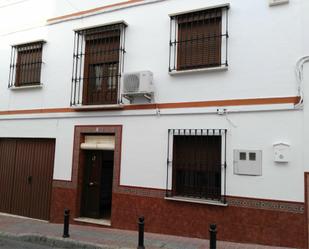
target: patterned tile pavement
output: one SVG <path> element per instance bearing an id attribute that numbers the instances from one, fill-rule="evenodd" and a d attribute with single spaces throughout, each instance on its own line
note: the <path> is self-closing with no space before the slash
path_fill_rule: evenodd
<path id="1" fill-rule="evenodd" d="M 112 248 L 137 248 L 137 232 L 131 231 L 105 228 L 91 227 L 87 226 L 71 225 L 70 228 L 70 239 L 87 243 L 94 243 L 106 246 L 110 246 Z M 7 233 L 17 235 L 28 234 L 33 234 L 51 237 L 61 238 L 63 226 L 60 224 L 51 224 L 47 222 L 25 218 L 9 216 L 0 213 L 0 233 Z M 146 249 L 209 249 L 209 241 L 200 239 L 165 235 L 158 234 L 146 233 L 145 236 L 145 245 Z M 248 244 L 243 244 L 219 241 L 217 248 L 220 249 L 292 249 L 290 248 L 276 247 Z"/>

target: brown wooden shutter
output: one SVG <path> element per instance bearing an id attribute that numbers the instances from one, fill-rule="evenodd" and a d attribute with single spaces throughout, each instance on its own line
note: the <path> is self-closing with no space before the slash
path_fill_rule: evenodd
<path id="1" fill-rule="evenodd" d="M 97 29 L 94 31 L 85 32 L 85 52 L 84 75 L 83 100 L 83 104 L 101 105 L 102 104 L 113 104 L 117 103 L 118 83 L 118 72 L 120 48 L 120 28 L 109 30 L 103 30 Z M 112 82 L 113 87 L 109 87 L 109 82 Z"/>
<path id="2" fill-rule="evenodd" d="M 174 136 L 173 151 L 173 157 L 172 194 L 175 196 L 195 197 L 202 198 L 219 200 L 221 197 L 221 136 L 211 135 L 213 136 L 182 135 Z"/>
<path id="3" fill-rule="evenodd" d="M 221 65 L 221 57 L 222 13 L 222 9 L 218 9 L 215 9 L 198 12 L 182 15 L 178 17 L 177 16 L 178 28 L 177 69 L 180 70 L 192 69 L 197 68 L 212 67 Z"/>
<path id="4" fill-rule="evenodd" d="M 15 86 L 32 85 L 40 84 L 42 57 L 42 48 L 43 42 L 38 42 L 40 43 L 36 43 L 19 46 L 17 48 L 16 74 L 15 81 Z"/>

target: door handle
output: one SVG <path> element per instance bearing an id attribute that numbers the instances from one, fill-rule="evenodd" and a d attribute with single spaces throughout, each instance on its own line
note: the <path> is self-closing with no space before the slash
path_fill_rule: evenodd
<path id="1" fill-rule="evenodd" d="M 28 184 L 31 184 L 32 182 L 32 176 L 28 176 L 27 179 Z"/>
<path id="2" fill-rule="evenodd" d="M 88 186 L 89 185 L 91 187 L 96 186 L 98 184 L 95 182 L 89 182 Z"/>

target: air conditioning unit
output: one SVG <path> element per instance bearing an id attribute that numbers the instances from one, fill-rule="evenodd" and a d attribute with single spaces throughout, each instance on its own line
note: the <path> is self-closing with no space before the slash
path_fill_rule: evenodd
<path id="1" fill-rule="evenodd" d="M 153 94 L 154 90 L 153 79 L 153 73 L 149 71 L 139 71 L 141 72 L 128 73 L 124 74 L 122 84 L 122 93 L 124 96 L 128 96 Z"/>

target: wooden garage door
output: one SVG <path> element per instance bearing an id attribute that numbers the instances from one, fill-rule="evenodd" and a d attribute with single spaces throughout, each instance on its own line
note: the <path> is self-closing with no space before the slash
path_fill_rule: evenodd
<path id="1" fill-rule="evenodd" d="M 49 216 L 53 168 L 54 163 L 55 139 L 0 139 L 0 211 L 34 218 L 48 220 Z"/>

